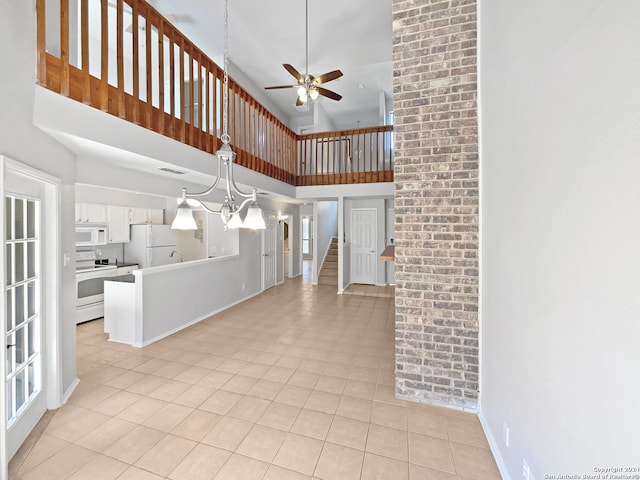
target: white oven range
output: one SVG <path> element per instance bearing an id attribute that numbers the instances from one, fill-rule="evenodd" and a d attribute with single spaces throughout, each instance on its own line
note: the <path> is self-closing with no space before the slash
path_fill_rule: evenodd
<path id="1" fill-rule="evenodd" d="M 133 269 L 138 269 L 130 264 L 126 267 L 117 268 L 119 266 L 112 264 L 96 264 L 96 255 L 94 251 L 76 251 L 76 324 L 102 317 L 104 316 L 104 280 L 109 278 L 128 273 Z"/>

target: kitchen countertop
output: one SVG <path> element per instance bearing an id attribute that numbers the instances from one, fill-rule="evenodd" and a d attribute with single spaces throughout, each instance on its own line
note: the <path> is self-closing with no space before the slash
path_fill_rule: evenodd
<path id="1" fill-rule="evenodd" d="M 108 265 L 112 266 L 114 265 L 118 268 L 123 267 L 136 266 L 140 265 L 138 263 L 126 262 L 119 262 L 119 261 L 114 264 L 115 263 L 110 262 L 107 264 L 99 264 L 102 265 Z"/>
<path id="2" fill-rule="evenodd" d="M 119 282 L 130 283 L 134 283 L 135 279 L 133 274 L 127 274 L 125 275 L 120 275 L 118 276 L 105 278 L 105 282 L 110 281 Z"/>

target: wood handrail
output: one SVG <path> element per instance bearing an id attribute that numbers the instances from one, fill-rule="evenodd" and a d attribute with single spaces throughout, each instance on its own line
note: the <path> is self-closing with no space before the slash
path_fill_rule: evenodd
<path id="1" fill-rule="evenodd" d="M 60 0 L 59 17 L 47 18 L 46 0 L 36 0 L 38 65 L 37 72 L 39 84 L 58 93 L 209 153 L 214 153 L 221 144 L 219 137 L 222 120 L 223 70 L 145 0 L 115 0 L 113 6 L 106 0 L 79 0 L 80 15 L 70 15 L 69 0 Z M 310 185 L 391 181 L 393 177 L 392 127 L 378 127 L 297 135 L 230 77 L 228 125 L 238 164 L 293 185 Z M 46 28 L 59 21 L 60 45 L 47 46 Z M 100 32 L 90 30 L 97 22 L 89 20 L 92 13 L 99 16 Z M 98 38 L 99 48 L 91 50 L 90 37 Z"/>

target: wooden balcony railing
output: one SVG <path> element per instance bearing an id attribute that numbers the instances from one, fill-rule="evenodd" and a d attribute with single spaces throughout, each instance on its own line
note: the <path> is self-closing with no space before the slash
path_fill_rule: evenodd
<path id="1" fill-rule="evenodd" d="M 36 0 L 37 22 L 38 82 L 48 89 L 207 152 L 214 153 L 221 143 L 223 71 L 161 15 L 143 0 Z M 229 130 L 238 164 L 293 185 L 312 185 L 393 181 L 391 126 L 298 136 L 230 78 L 229 83 Z"/>
<path id="2" fill-rule="evenodd" d="M 359 183 L 388 182 L 393 181 L 393 126 L 383 126 L 353 130 L 324 132 L 297 136 L 298 146 L 298 185 L 321 185 Z"/>

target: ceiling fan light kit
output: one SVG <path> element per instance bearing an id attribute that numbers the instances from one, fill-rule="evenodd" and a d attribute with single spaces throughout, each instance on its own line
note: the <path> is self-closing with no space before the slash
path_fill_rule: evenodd
<path id="1" fill-rule="evenodd" d="M 318 86 L 344 76 L 340 70 L 335 70 L 316 77 L 309 74 L 309 27 L 308 0 L 306 0 L 305 5 L 306 29 L 306 65 L 305 74 L 301 75 L 291 64 L 283 64 L 283 66 L 297 81 L 297 85 L 282 85 L 265 87 L 266 90 L 295 88 L 297 92 L 296 106 L 300 106 L 306 103 L 310 97 L 314 101 L 323 96 L 331 99 L 337 101 L 341 100 L 342 96 L 334 92 Z"/>

